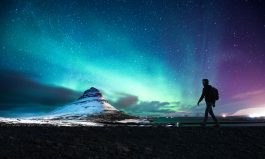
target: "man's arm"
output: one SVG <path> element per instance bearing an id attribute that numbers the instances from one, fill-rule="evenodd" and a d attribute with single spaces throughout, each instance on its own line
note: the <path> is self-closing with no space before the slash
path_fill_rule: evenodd
<path id="1" fill-rule="evenodd" d="M 199 104 L 203 99 L 205 97 L 204 88 L 201 95 L 201 96 L 197 104 L 198 106 Z"/>

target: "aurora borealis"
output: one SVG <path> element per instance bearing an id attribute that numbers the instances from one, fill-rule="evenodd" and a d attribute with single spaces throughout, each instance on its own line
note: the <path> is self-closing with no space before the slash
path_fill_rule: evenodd
<path id="1" fill-rule="evenodd" d="M 230 1 L 206 1 L 189 0 L 185 1 L 159 0 L 83 0 L 77 1 L 59 0 L 55 1 L 49 0 L 5 0 L 0 2 L 0 24 L 1 34 L 0 39 L 1 93 L 0 108 L 2 113 L 22 110 L 33 111 L 46 111 L 76 99 L 87 89 L 93 86 L 101 90 L 106 99 L 110 101 L 113 105 L 132 113 L 150 114 L 160 113 L 187 112 L 196 113 L 195 105 L 200 95 L 202 87 L 201 78 L 208 78 L 212 84 L 218 88 L 220 93 L 220 100 L 217 107 L 217 114 L 225 113 L 232 114 L 250 108 L 265 107 L 265 63 L 265 1 L 259 1 L 236 0 Z M 202 103 L 201 108 L 205 108 Z"/>

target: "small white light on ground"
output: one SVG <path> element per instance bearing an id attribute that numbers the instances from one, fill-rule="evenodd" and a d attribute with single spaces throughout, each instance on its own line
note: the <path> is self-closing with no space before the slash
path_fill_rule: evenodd
<path id="1" fill-rule="evenodd" d="M 222 114 L 223 119 L 224 118 L 228 116 L 226 114 Z"/>

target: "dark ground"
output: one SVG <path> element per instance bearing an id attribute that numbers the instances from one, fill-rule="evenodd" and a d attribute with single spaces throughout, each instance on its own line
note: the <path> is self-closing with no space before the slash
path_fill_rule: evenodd
<path id="1" fill-rule="evenodd" d="M 125 126 L 109 127 L 67 127 L 45 126 L 30 126 L 24 125 L 20 126 L 4 125 L 0 125 L 0 159 L 10 158 L 27 159 L 31 159 L 72 158 L 123 158 L 190 158 L 194 159 L 199 158 L 234 158 L 265 159 L 265 127 L 222 127 L 218 128 L 210 127 L 203 128 L 197 127 L 162 127 L 158 126 L 154 127 L 129 127 Z"/>

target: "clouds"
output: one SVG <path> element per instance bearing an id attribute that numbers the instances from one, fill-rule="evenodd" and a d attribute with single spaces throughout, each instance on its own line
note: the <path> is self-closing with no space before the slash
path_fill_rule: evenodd
<path id="1" fill-rule="evenodd" d="M 245 92 L 237 94 L 232 97 L 234 99 L 241 99 L 250 98 L 251 97 L 265 94 L 265 89 L 259 89 L 261 90 L 257 90 Z"/>
<path id="2" fill-rule="evenodd" d="M 140 100 L 138 96 L 130 94 L 122 93 L 117 93 L 117 97 L 118 95 L 120 97 L 115 101 L 110 101 L 110 102 L 113 106 L 126 112 L 131 114 L 138 115 L 161 115 L 166 114 L 179 112 L 179 115 L 185 115 L 185 113 L 189 113 L 193 107 L 191 105 L 187 105 L 180 102 L 176 102 L 158 101 L 146 101 Z"/>
<path id="3" fill-rule="evenodd" d="M 161 115 L 172 114 L 176 114 L 178 111 L 178 116 L 184 116 L 184 115 L 193 113 L 194 110 L 191 109 L 194 108 L 190 105 L 186 105 L 180 102 L 170 102 L 152 101 L 140 101 L 140 102 L 127 108 L 126 111 L 140 115 Z"/>
<path id="4" fill-rule="evenodd" d="M 137 103 L 138 101 L 138 97 L 133 95 L 129 95 L 129 94 L 125 96 L 118 99 L 115 103 L 116 106 L 124 108 L 128 107 Z"/>
<path id="5" fill-rule="evenodd" d="M 29 105 L 55 106 L 67 103 L 72 101 L 78 98 L 82 94 L 80 93 L 66 88 L 47 85 L 40 83 L 34 80 L 35 76 L 31 74 L 23 73 L 11 70 L 0 70 L 0 77 L 1 75 L 0 82 L 0 110 L 7 109 L 14 106 Z"/>
<path id="6" fill-rule="evenodd" d="M 260 107 L 248 108 L 242 109 L 237 111 L 233 114 L 231 115 L 238 116 L 243 116 L 258 117 L 264 117 L 265 115 L 265 105 L 261 105 Z"/>
<path id="7" fill-rule="evenodd" d="M 19 110 L 26 109 L 28 110 L 41 111 L 45 109 L 52 109 L 57 107 L 55 106 L 66 104 L 75 100 L 83 93 L 75 91 L 66 88 L 43 84 L 33 79 L 39 78 L 35 74 L 24 73 L 20 72 L 11 70 L 0 70 L 0 77 L 1 75 L 0 84 L 0 111 L 9 111 L 10 109 Z M 138 96 L 132 94 L 122 93 L 116 93 L 115 96 L 119 96 L 116 101 L 112 101 L 112 99 L 109 99 L 111 104 L 119 109 L 123 110 L 129 113 L 140 115 L 153 115 L 165 113 L 170 113 L 175 112 L 179 110 L 183 110 L 189 107 L 179 102 L 150 101 L 146 101 L 140 100 Z"/>

